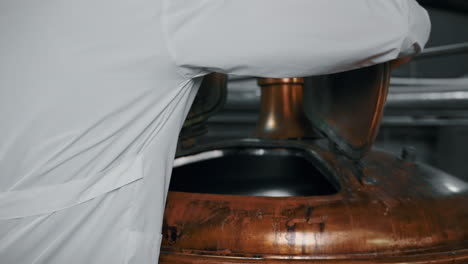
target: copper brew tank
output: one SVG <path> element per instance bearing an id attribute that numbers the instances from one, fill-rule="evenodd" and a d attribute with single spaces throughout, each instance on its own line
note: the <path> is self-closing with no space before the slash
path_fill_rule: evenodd
<path id="1" fill-rule="evenodd" d="M 390 68 L 386 65 L 379 65 L 369 68 L 332 75 L 328 91 L 313 91 L 312 116 L 305 117 L 302 106 L 302 79 L 296 78 L 259 80 L 262 90 L 262 112 L 255 138 L 192 147 L 176 158 L 164 219 L 160 263 L 169 264 L 218 264 L 265 263 L 278 264 L 287 263 L 304 264 L 313 263 L 346 264 L 369 263 L 406 264 L 410 263 L 429 264 L 468 263 L 468 183 L 462 180 L 414 160 L 407 152 L 401 157 L 371 149 L 379 126 L 388 89 Z M 268 126 L 271 118 L 278 122 L 276 126 Z"/>

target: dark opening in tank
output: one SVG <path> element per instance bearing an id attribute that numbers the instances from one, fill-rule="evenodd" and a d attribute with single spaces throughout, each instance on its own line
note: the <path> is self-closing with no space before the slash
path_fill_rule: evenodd
<path id="1" fill-rule="evenodd" d="M 228 149 L 226 150 L 214 150 L 176 159 L 173 171 L 170 187 L 170 191 L 235 195 L 282 197 L 293 196 L 315 196 L 336 194 L 339 190 L 339 184 L 331 177 L 327 177 L 317 169 L 308 157 L 301 150 L 277 149 Z"/>

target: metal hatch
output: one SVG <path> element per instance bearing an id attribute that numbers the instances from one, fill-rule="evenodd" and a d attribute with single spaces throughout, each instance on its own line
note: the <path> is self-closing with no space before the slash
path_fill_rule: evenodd
<path id="1" fill-rule="evenodd" d="M 315 128 L 319 130 L 335 145 L 336 149 L 351 159 L 356 160 L 361 159 L 371 148 L 376 138 L 381 121 L 384 107 L 388 91 L 391 69 L 389 63 L 386 63 L 350 71 L 318 77 L 322 85 L 306 85 L 305 90 L 305 105 L 308 116 Z"/>

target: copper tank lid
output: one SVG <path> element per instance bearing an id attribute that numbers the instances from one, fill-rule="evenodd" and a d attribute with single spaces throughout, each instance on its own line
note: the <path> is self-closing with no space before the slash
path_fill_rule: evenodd
<path id="1" fill-rule="evenodd" d="M 304 87 L 304 78 L 259 78 L 258 83 L 261 87 L 261 105 L 260 118 L 257 124 L 256 136 L 260 138 L 277 139 L 306 138 L 319 138 L 318 131 L 329 140 L 339 154 L 344 155 L 353 160 L 359 160 L 370 150 L 376 138 L 381 121 L 388 91 L 391 69 L 388 63 L 326 76 L 326 87 Z M 305 106 L 308 110 L 306 115 Z"/>

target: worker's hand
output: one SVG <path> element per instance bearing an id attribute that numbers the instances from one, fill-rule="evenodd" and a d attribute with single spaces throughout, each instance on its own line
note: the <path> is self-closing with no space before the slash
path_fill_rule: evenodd
<path id="1" fill-rule="evenodd" d="M 394 69 L 399 67 L 404 64 L 408 63 L 412 58 L 412 56 L 408 56 L 408 57 L 399 58 L 392 61 L 391 62 L 391 68 Z"/>

